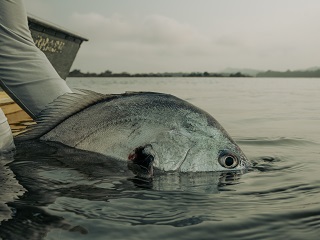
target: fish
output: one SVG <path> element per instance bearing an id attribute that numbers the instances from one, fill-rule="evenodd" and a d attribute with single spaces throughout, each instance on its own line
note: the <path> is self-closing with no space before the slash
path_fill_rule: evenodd
<path id="1" fill-rule="evenodd" d="M 249 167 L 250 163 L 240 148 L 216 119 L 203 110 L 184 100 L 169 94 L 153 92 L 128 92 L 120 94 L 103 94 L 88 90 L 78 90 L 78 92 L 64 94 L 42 111 L 36 120 L 37 124 L 31 126 L 23 133 L 15 137 L 15 141 L 19 142 L 37 139 L 41 141 L 47 141 L 58 142 L 70 147 L 101 154 L 120 161 L 126 161 L 133 172 L 142 173 L 146 176 L 153 176 L 154 170 L 166 172 L 204 172 L 243 171 Z"/>

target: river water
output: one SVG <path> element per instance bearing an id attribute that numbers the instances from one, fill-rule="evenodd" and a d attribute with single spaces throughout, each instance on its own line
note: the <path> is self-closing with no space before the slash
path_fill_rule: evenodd
<path id="1" fill-rule="evenodd" d="M 104 93 L 120 93 L 126 91 L 153 91 L 171 93 L 196 105 L 213 115 L 230 134 L 254 165 L 252 170 L 244 174 L 199 173 L 195 174 L 172 174 L 158 178 L 152 183 L 138 181 L 126 171 L 116 171 L 113 163 L 105 163 L 100 156 L 53 144 L 30 143 L 18 146 L 16 154 L 1 157 L 0 172 L 0 182 L 2 190 L 0 201 L 0 238 L 7 239 L 261 239 L 319 239 L 320 233 L 320 110 L 320 79 L 205 78 L 71 78 L 66 81 L 71 87 L 89 89 Z"/>

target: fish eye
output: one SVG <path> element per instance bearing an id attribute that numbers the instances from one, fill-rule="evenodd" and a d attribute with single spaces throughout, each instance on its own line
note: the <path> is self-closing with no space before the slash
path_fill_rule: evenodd
<path id="1" fill-rule="evenodd" d="M 227 152 L 223 152 L 220 154 L 219 161 L 220 165 L 225 168 L 230 169 L 234 168 L 238 166 L 239 162 L 238 158 L 232 154 Z"/>

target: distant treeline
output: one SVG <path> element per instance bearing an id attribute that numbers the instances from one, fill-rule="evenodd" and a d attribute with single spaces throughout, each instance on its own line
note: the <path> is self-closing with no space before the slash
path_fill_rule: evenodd
<path id="1" fill-rule="evenodd" d="M 84 73 L 77 69 L 75 69 L 69 73 L 69 77 L 252 77 L 252 75 L 246 74 L 240 72 L 232 73 L 219 73 L 199 72 L 185 73 L 181 72 L 173 73 L 143 73 L 131 74 L 126 72 L 118 73 L 113 73 L 112 71 L 108 70 L 99 74 L 95 73 L 89 73 L 91 72 Z M 283 72 L 279 71 L 274 71 L 270 70 L 265 72 L 261 72 L 257 73 L 254 77 L 268 77 L 291 78 L 320 78 L 320 69 L 316 69 L 318 70 L 292 71 L 288 70 Z"/>
<path id="2" fill-rule="evenodd" d="M 283 72 L 278 71 L 274 71 L 268 70 L 270 71 L 262 72 L 257 74 L 256 77 L 272 77 L 291 78 L 300 78 L 298 77 L 305 78 L 319 78 L 320 76 L 320 68 L 319 70 L 311 71 L 290 71 L 290 70 Z"/>
<path id="3" fill-rule="evenodd" d="M 112 73 L 114 72 L 108 70 L 104 72 L 98 74 L 96 73 L 89 73 L 91 72 L 84 73 L 79 70 L 80 69 L 75 69 L 69 73 L 68 77 L 251 77 L 251 76 L 240 73 L 241 72 L 227 74 L 221 73 L 198 72 L 186 73 L 143 73 L 131 74 L 126 72 L 118 73 Z"/>

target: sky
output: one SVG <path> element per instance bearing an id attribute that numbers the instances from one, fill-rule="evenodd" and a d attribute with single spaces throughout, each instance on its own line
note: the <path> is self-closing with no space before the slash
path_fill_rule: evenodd
<path id="1" fill-rule="evenodd" d="M 264 71 L 269 69 L 283 71 L 304 69 L 320 65 L 320 0 L 160 0 L 31 0 L 25 0 L 27 12 L 61 26 L 90 40 L 82 44 L 72 69 L 79 69 L 84 72 L 94 72 L 99 73 L 108 70 L 115 72 L 143 73 L 158 72 L 218 72 L 228 68 L 250 68 Z"/>

